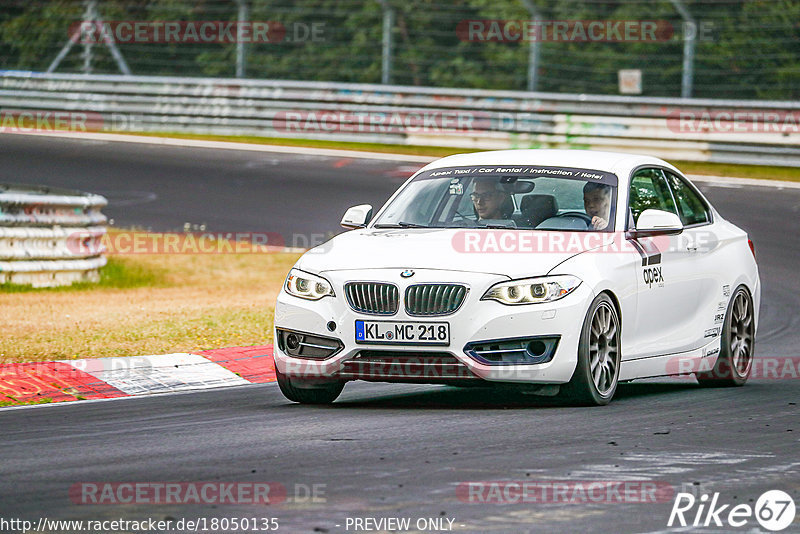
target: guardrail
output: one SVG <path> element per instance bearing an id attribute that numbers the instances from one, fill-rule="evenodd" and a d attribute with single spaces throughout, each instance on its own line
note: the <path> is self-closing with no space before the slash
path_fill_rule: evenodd
<path id="1" fill-rule="evenodd" d="M 0 131 L 21 131 L 51 127 L 35 113 L 64 112 L 66 129 L 124 132 L 166 132 L 316 139 L 488 149 L 519 148 L 583 148 L 645 153 L 670 159 L 752 164 L 800 166 L 800 102 L 718 100 L 582 95 L 294 81 L 55 74 L 9 71 L 0 73 L 0 108 L 5 115 Z"/>
<path id="2" fill-rule="evenodd" d="M 106 264 L 102 239 L 106 232 L 106 218 L 100 211 L 108 202 L 102 196 L 46 187 L 8 184 L 0 184 L 0 284 L 15 284 L 48 287 L 67 285 L 81 281 L 99 281 L 99 268 Z"/>

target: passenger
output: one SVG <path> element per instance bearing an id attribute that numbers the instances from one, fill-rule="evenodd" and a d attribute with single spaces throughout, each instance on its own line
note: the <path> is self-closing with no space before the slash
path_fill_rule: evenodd
<path id="1" fill-rule="evenodd" d="M 587 182 L 583 189 L 584 203 L 586 213 L 591 217 L 591 228 L 594 230 L 602 230 L 606 229 L 609 223 L 610 216 L 611 198 L 612 188 L 606 185 L 592 182 Z"/>
<path id="2" fill-rule="evenodd" d="M 508 193 L 501 191 L 498 186 L 498 182 L 494 180 L 479 180 L 474 183 L 473 191 L 470 196 L 474 207 L 475 212 L 480 220 L 495 219 L 506 219 L 510 218 L 513 212 L 513 204 Z"/>

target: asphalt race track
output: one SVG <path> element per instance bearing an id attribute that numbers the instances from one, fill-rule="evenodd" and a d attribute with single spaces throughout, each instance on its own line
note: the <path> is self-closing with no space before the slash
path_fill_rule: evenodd
<path id="1" fill-rule="evenodd" d="M 3 445 L 0 457 L 0 506 L 3 517 L 107 519 L 276 517 L 282 532 L 354 532 L 347 519 L 398 517 L 451 519 L 456 532 L 759 532 L 759 526 L 752 517 L 746 527 L 667 528 L 672 499 L 657 504 L 606 502 L 501 504 L 465 502 L 456 489 L 464 481 L 621 480 L 660 482 L 698 495 L 719 492 L 719 503 L 752 505 L 765 490 L 780 489 L 796 496 L 800 490 L 800 376 L 778 380 L 760 379 L 736 389 L 701 389 L 690 379 L 651 380 L 621 385 L 614 403 L 604 408 L 563 408 L 537 397 L 510 396 L 484 389 L 349 383 L 339 401 L 328 407 L 299 406 L 286 402 L 274 384 L 193 393 L 0 411 Z M 105 143 L 0 135 L 0 182 L 28 182 L 76 188 L 106 195 L 112 202 L 105 211 L 120 226 L 136 225 L 155 230 L 181 229 L 184 223 L 205 224 L 210 231 L 270 231 L 295 241 L 335 231 L 344 208 L 361 203 L 381 204 L 415 167 L 398 162 Z M 800 357 L 800 278 L 798 274 L 800 190 L 759 187 L 701 187 L 724 216 L 748 230 L 756 246 L 763 284 L 761 322 L 756 345 L 757 357 Z M 289 501 L 273 505 L 76 505 L 69 499 L 69 487 L 79 482 L 190 482 L 194 481 L 278 482 L 288 490 Z M 317 485 L 317 501 L 305 497 L 313 485 Z M 799 519 L 784 532 L 800 532 Z"/>

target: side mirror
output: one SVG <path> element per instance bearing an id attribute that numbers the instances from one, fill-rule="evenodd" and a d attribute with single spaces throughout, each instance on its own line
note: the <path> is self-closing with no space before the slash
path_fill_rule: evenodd
<path id="1" fill-rule="evenodd" d="M 660 210 L 652 209 L 647 209 L 640 214 L 636 224 L 636 228 L 631 232 L 634 237 L 645 237 L 659 235 L 670 235 L 682 233 L 683 225 L 680 219 L 676 214 Z"/>
<path id="2" fill-rule="evenodd" d="M 365 227 L 371 219 L 373 210 L 372 205 L 367 204 L 350 207 L 347 211 L 346 211 L 341 221 L 341 226 L 347 229 L 352 229 Z"/>

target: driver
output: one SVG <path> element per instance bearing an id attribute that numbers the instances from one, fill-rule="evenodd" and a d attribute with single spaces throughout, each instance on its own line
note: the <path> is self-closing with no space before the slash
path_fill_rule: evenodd
<path id="1" fill-rule="evenodd" d="M 583 189 L 584 203 L 585 210 L 588 216 L 591 217 L 591 228 L 595 230 L 603 230 L 608 226 L 610 217 L 611 194 L 612 190 L 610 186 L 593 182 L 587 182 Z"/>
<path id="2" fill-rule="evenodd" d="M 507 207 L 510 203 L 513 211 L 513 204 L 509 202 L 509 194 L 504 192 L 499 189 L 497 180 L 479 180 L 474 183 L 473 190 L 470 197 L 479 220 L 494 219 L 507 219 L 512 215 L 508 211 Z"/>

